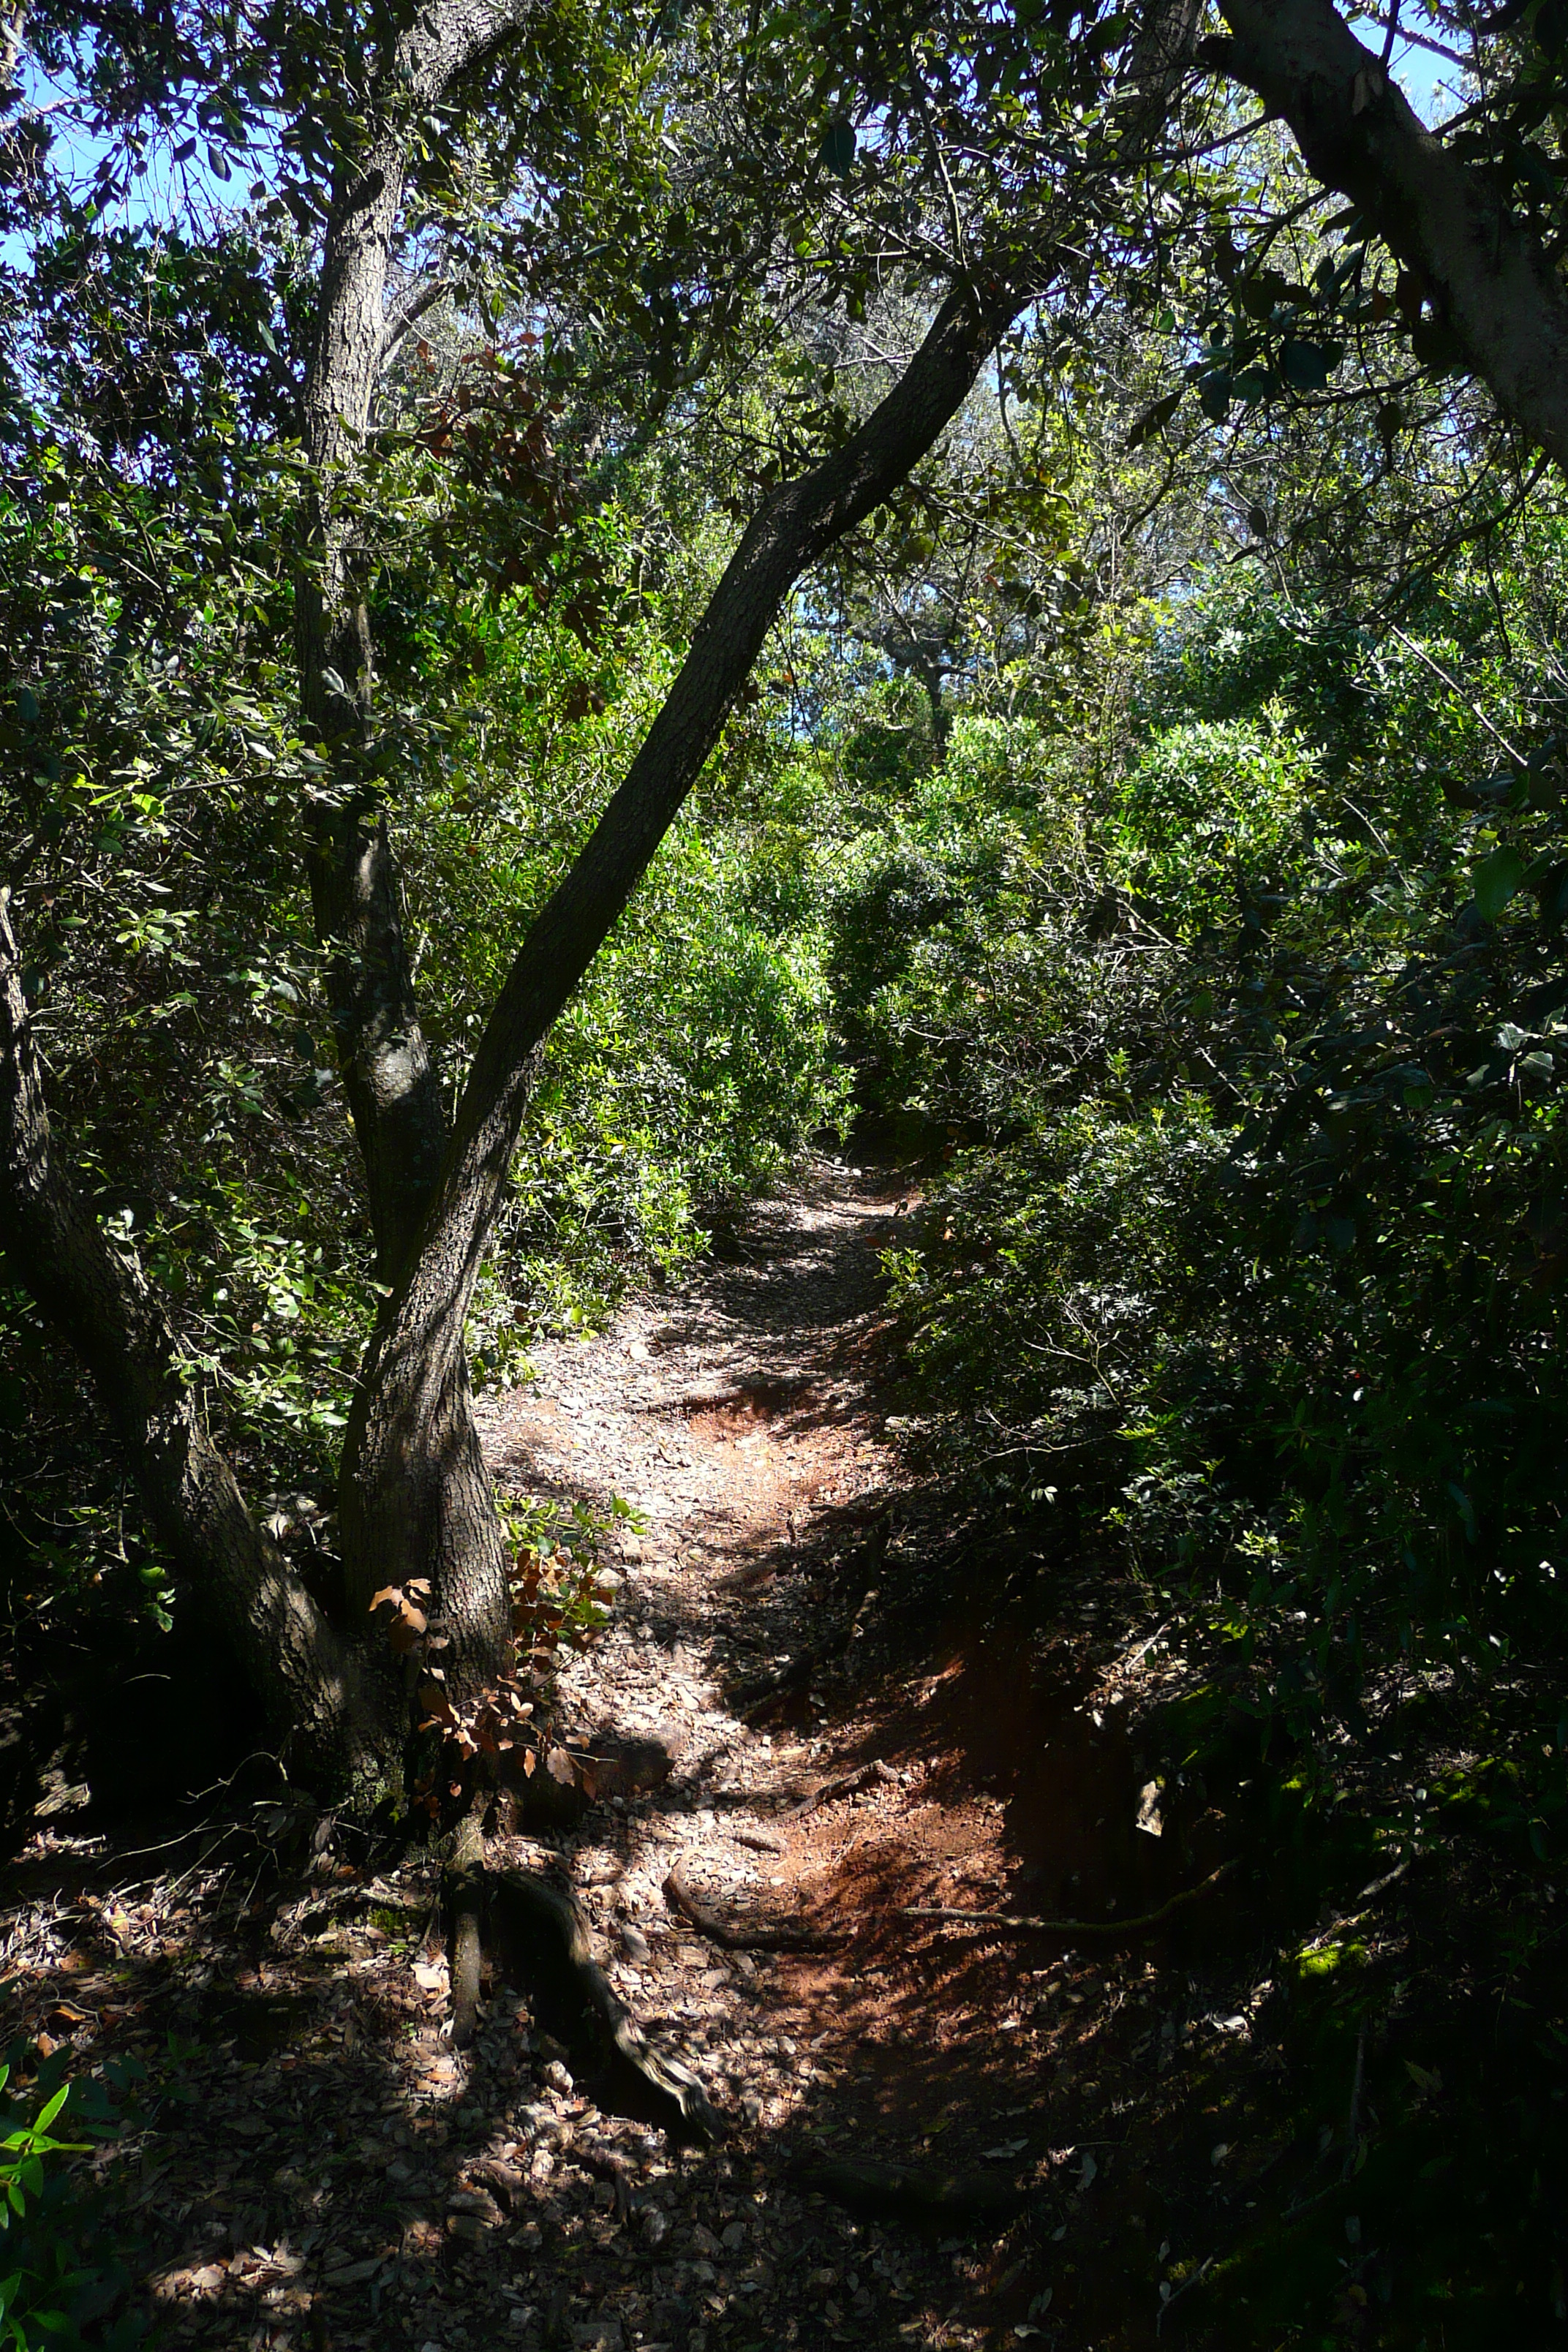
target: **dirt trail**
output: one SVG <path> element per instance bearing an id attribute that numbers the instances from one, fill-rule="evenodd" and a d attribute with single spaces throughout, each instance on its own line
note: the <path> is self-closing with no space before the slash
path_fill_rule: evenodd
<path id="1" fill-rule="evenodd" d="M 616 1986 L 648 2030 L 700 2071 L 734 2134 L 726 2154 L 691 2160 L 671 2201 L 675 2319 L 601 2279 L 594 2288 L 626 2336 L 689 2347 L 1152 2343 L 1162 2315 L 1159 2168 L 1215 2194 L 1202 2115 L 1140 2147 L 1141 2123 L 1160 2129 L 1158 2086 L 1217 2024 L 1160 2017 L 1146 1951 L 974 1939 L 907 1916 L 914 1905 L 999 1907 L 1103 1920 L 1154 1908 L 1221 1859 L 1212 1823 L 1159 1797 L 1123 1725 L 1164 1674 L 1160 1633 L 1123 1595 L 1109 1608 L 1076 1546 L 1049 1584 L 1046 1628 L 1008 1616 L 1004 1574 L 942 1544 L 940 1490 L 913 1487 L 887 1428 L 892 1364 L 879 1260 L 920 1202 L 909 1171 L 826 1162 L 736 1222 L 717 1260 L 671 1302 L 636 1301 L 600 1339 L 540 1349 L 534 1385 L 493 1402 L 484 1426 L 497 1477 L 526 1489 L 629 1498 L 647 1517 L 647 1536 L 626 1545 L 616 1622 L 564 1682 L 579 1748 L 639 1738 L 670 1760 L 660 1786 L 602 1802 L 553 1846 L 590 1907 Z M 917 2186 L 1006 2210 L 911 2229 L 886 2177 L 858 2218 L 797 2189 L 803 2165 L 913 2166 Z M 837 1932 L 827 1953 L 725 1950 L 680 1915 L 667 1883 L 675 1865 L 703 1907 L 732 1930 L 805 1926 Z M 703 2218 L 724 2182 L 741 2200 L 722 2231 Z M 939 1591 L 900 1611 L 934 1555 Z M 511 1858 L 538 1865 L 538 1841 L 518 1841 Z"/>
<path id="2" fill-rule="evenodd" d="M 877 1383 L 885 1377 L 879 1258 L 915 1196 L 896 1174 L 821 1162 L 798 1184 L 752 1209 L 724 1237 L 724 1255 L 668 1304 L 644 1298 L 627 1307 L 600 1339 L 559 1341 L 536 1350 L 537 1382 L 480 1406 L 488 1457 L 502 1486 L 632 1502 L 647 1519 L 647 1536 L 625 1542 L 618 1563 L 626 1580 L 613 1630 L 568 1679 L 568 1696 L 582 1727 L 668 1733 L 686 1787 L 736 1784 L 735 1771 L 776 1781 L 781 1762 L 726 1709 L 718 1694 L 812 1644 L 810 1571 L 829 1570 L 834 1550 L 878 1518 L 891 1463 Z"/>
<path id="3" fill-rule="evenodd" d="M 526 2352 L 776 2352 L 792 2347 L 1152 2344 L 1169 2252 L 1147 2152 L 1212 2200 L 1209 2118 L 1175 2099 L 1184 2049 L 1217 2024 L 1180 1995 L 1162 2019 L 1147 1959 L 974 1937 L 905 1916 L 910 1904 L 1136 1911 L 1212 1864 L 1201 1822 L 1157 1840 L 1119 1706 L 1133 1679 L 1160 1673 L 1153 1625 L 1129 1646 L 1127 1613 L 1031 1559 L 1032 1590 L 1047 1583 L 1048 1636 L 1008 1619 L 998 1562 L 953 1551 L 931 1497 L 895 1479 L 879 1258 L 917 1197 L 904 1172 L 824 1162 L 734 1222 L 712 1264 L 673 1296 L 630 1304 L 602 1337 L 541 1348 L 535 1381 L 482 1404 L 488 1454 L 503 1486 L 635 1502 L 648 1530 L 625 1545 L 612 1623 L 563 1673 L 570 1747 L 592 1756 L 622 1745 L 594 1804 L 496 1843 L 489 1859 L 570 1875 L 616 1988 L 653 2041 L 700 2074 L 727 2129 L 717 2147 L 682 2148 L 624 2113 L 526 1964 L 497 1966 L 472 2047 L 453 2050 L 438 1873 L 278 1800 L 247 1821 L 216 1811 L 139 1854 L 64 1820 L 41 1828 L 18 1866 L 22 1895 L 0 1922 L 0 1968 L 19 2030 L 79 2065 L 130 2056 L 158 2087 L 132 2142 L 137 2268 L 174 2339 L 271 2352 L 517 2345 Z M 867 2211 L 819 2194 L 827 2164 L 919 2166 L 916 2181 L 884 2176 Z M 832 1935 L 832 1949 L 737 1948 L 732 1938 L 805 1927 Z M 1206 2220 L 1186 2215 L 1177 2252 L 1204 2253 Z M 675 1864 L 707 1928 L 670 1899 Z"/>

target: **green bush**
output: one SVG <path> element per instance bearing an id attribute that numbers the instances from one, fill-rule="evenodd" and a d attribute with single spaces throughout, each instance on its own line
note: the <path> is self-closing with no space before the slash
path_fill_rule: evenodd
<path id="1" fill-rule="evenodd" d="M 23 2105 L 8 2091 L 12 2065 L 0 2063 L 0 2341 L 17 2352 L 86 2351 L 126 2352 L 144 2332 L 138 2314 L 111 2317 L 126 2293 L 129 2278 L 110 2241 L 101 2198 L 65 2159 L 88 2153 L 91 2141 L 60 2139 L 52 2129 L 69 2105 L 96 2140 L 115 2128 L 104 2084 L 58 2082 L 58 2065 L 41 2068 L 33 2099 Z"/>
<path id="2" fill-rule="evenodd" d="M 1187 940 L 1212 924 L 1244 918 L 1260 898 L 1277 899 L 1302 884 L 1308 870 L 1318 761 L 1279 703 L 1270 702 L 1249 720 L 1193 720 L 1161 730 L 1132 764 L 1117 794 L 1108 862 L 1110 879 L 1149 901 L 1163 930 Z"/>
<path id="3" fill-rule="evenodd" d="M 1073 847 L 1046 848 L 1022 888 L 984 894 L 966 955 L 1039 980 L 1007 1041 L 995 986 L 960 1034 L 968 1062 L 988 1047 L 1012 1112 L 937 1188 L 925 1240 L 893 1261 L 894 1286 L 937 1451 L 1025 1505 L 1075 1492 L 1131 1569 L 1174 1601 L 1192 1639 L 1210 1638 L 1228 1702 L 1308 1737 L 1329 1718 L 1360 1732 L 1393 1664 L 1490 1681 L 1563 1639 L 1568 1576 L 1555 1437 L 1568 1411 L 1564 1209 L 1568 1195 L 1568 986 L 1560 976 L 1562 755 L 1543 713 L 1528 706 L 1527 583 L 1505 570 L 1521 638 L 1512 666 L 1450 641 L 1491 622 L 1462 576 L 1436 600 L 1425 642 L 1373 663 L 1367 640 L 1345 625 L 1194 596 L 1144 677 L 1140 734 Z M 1415 724 L 1413 678 L 1426 651 L 1534 751 L 1502 779 L 1473 709 L 1447 731 L 1448 767 L 1435 774 L 1433 726 Z M 1561 1743 L 1538 1740 L 1520 1821 L 1539 1843 L 1564 1813 Z M 914 940 L 884 991 L 920 994 L 923 1034 L 941 1034 L 928 942 Z M 944 872 L 981 871 L 1001 793 L 944 851 Z"/>

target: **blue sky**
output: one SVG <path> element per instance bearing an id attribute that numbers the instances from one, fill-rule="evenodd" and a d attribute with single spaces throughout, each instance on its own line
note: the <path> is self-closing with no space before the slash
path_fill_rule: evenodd
<path id="1" fill-rule="evenodd" d="M 1405 39 L 1395 41 L 1391 65 L 1395 79 L 1415 110 L 1429 127 L 1436 127 L 1457 110 L 1463 99 L 1457 93 L 1459 78 L 1455 68 L 1437 57 Z M 1401 10 L 1401 20 L 1412 30 L 1433 38 L 1443 38 L 1443 28 L 1423 7 L 1407 5 Z M 1382 47 L 1383 28 L 1369 16 L 1351 8 L 1344 11 L 1355 33 L 1368 46 Z"/>
<path id="2" fill-rule="evenodd" d="M 211 217 L 243 198 L 250 176 L 244 156 L 236 156 L 234 177 L 225 182 L 209 167 L 205 141 L 185 166 L 172 166 L 165 152 L 154 152 L 146 173 L 135 180 L 117 208 L 123 219 L 167 224 Z M 1462 103 L 1456 68 L 1403 37 L 1395 42 L 1392 61 L 1395 78 L 1415 110 L 1429 126 L 1436 127 Z M 101 144 L 66 118 L 56 118 L 60 156 L 76 173 L 89 173 L 101 152 Z M 1416 0 L 1405 0 L 1400 22 L 1411 31 L 1440 39 L 1444 29 Z M 1342 11 L 1363 42 L 1382 48 L 1383 29 L 1373 17 L 1349 5 Z M 26 242 L 16 235 L 0 238 L 0 261 L 25 267 Z M 25 68 L 23 87 L 30 101 L 46 105 L 56 94 Z M 253 161 L 266 177 L 266 157 L 258 153 Z"/>

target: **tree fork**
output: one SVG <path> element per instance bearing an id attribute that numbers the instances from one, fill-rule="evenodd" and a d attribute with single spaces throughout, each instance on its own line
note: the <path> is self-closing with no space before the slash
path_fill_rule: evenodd
<path id="1" fill-rule="evenodd" d="M 508 1616 L 504 1551 L 472 1419 L 462 1328 L 547 1035 L 635 889 L 709 756 L 786 597 L 804 572 L 901 483 L 963 402 L 988 352 L 1026 298 L 1026 289 L 994 285 L 984 299 L 967 285 L 951 293 L 902 377 L 847 442 L 807 474 L 772 491 L 746 530 L 696 631 L 687 657 L 626 777 L 519 950 L 479 1045 L 421 1234 L 377 1323 L 347 1429 L 340 1503 L 353 1604 L 366 1607 L 379 1583 L 427 1575 L 452 1640 L 447 1689 L 458 1697 L 483 1686 L 505 1654 Z"/>

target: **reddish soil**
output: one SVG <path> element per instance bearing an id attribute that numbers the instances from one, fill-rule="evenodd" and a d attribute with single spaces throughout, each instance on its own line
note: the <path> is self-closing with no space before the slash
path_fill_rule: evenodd
<path id="1" fill-rule="evenodd" d="M 219 1801 L 142 1853 L 63 1812 L 39 1828 L 17 1868 L 0 1962 L 16 2031 L 87 2064 L 128 2055 L 152 2078 L 119 2161 L 136 2168 L 137 2273 L 174 2339 L 271 2352 L 392 2345 L 445 2352 L 496 2338 L 536 2352 L 1041 2344 L 1074 2352 L 1205 2340 L 1201 2283 L 1262 2201 L 1327 2196 L 1339 2169 L 1268 2122 L 1270 2053 L 1256 2030 L 1277 1948 L 1237 1874 L 1208 1888 L 1246 1814 L 1156 1771 L 1139 1746 L 1152 1696 L 1181 1680 L 1142 1591 L 1106 1585 L 1073 1544 L 1001 1542 L 946 1524 L 941 1492 L 900 1474 L 888 1422 L 898 1400 L 878 1259 L 919 1206 L 907 1173 L 826 1164 L 736 1223 L 721 1256 L 677 1296 L 631 1304 L 603 1336 L 542 1348 L 533 1383 L 483 1404 L 497 1476 L 521 1491 L 631 1497 L 647 1524 L 624 1545 L 613 1622 L 563 1677 L 571 1732 L 584 1752 L 631 1736 L 655 1762 L 594 1806 L 497 1840 L 491 1858 L 568 1874 L 613 1981 L 648 2032 L 701 2074 L 729 2130 L 717 2148 L 683 2148 L 606 2105 L 593 2067 L 526 1976 L 489 1978 L 482 2032 L 469 2052 L 452 2051 L 436 1871 L 281 1801 L 240 1821 Z M 948 2210 L 925 2227 L 861 2179 L 871 2210 L 828 2200 L 801 2164 L 918 2166 L 920 2190 L 1017 2194 L 1005 2220 Z M 735 1929 L 808 1925 L 842 1939 L 814 1952 L 722 1948 L 672 1909 L 665 1882 L 678 1860 L 701 1900 Z M 1043 1930 L 910 1916 L 931 1906 L 1067 1923 Z M 1195 1886 L 1206 1889 L 1148 1930 L 1136 1924 Z"/>

